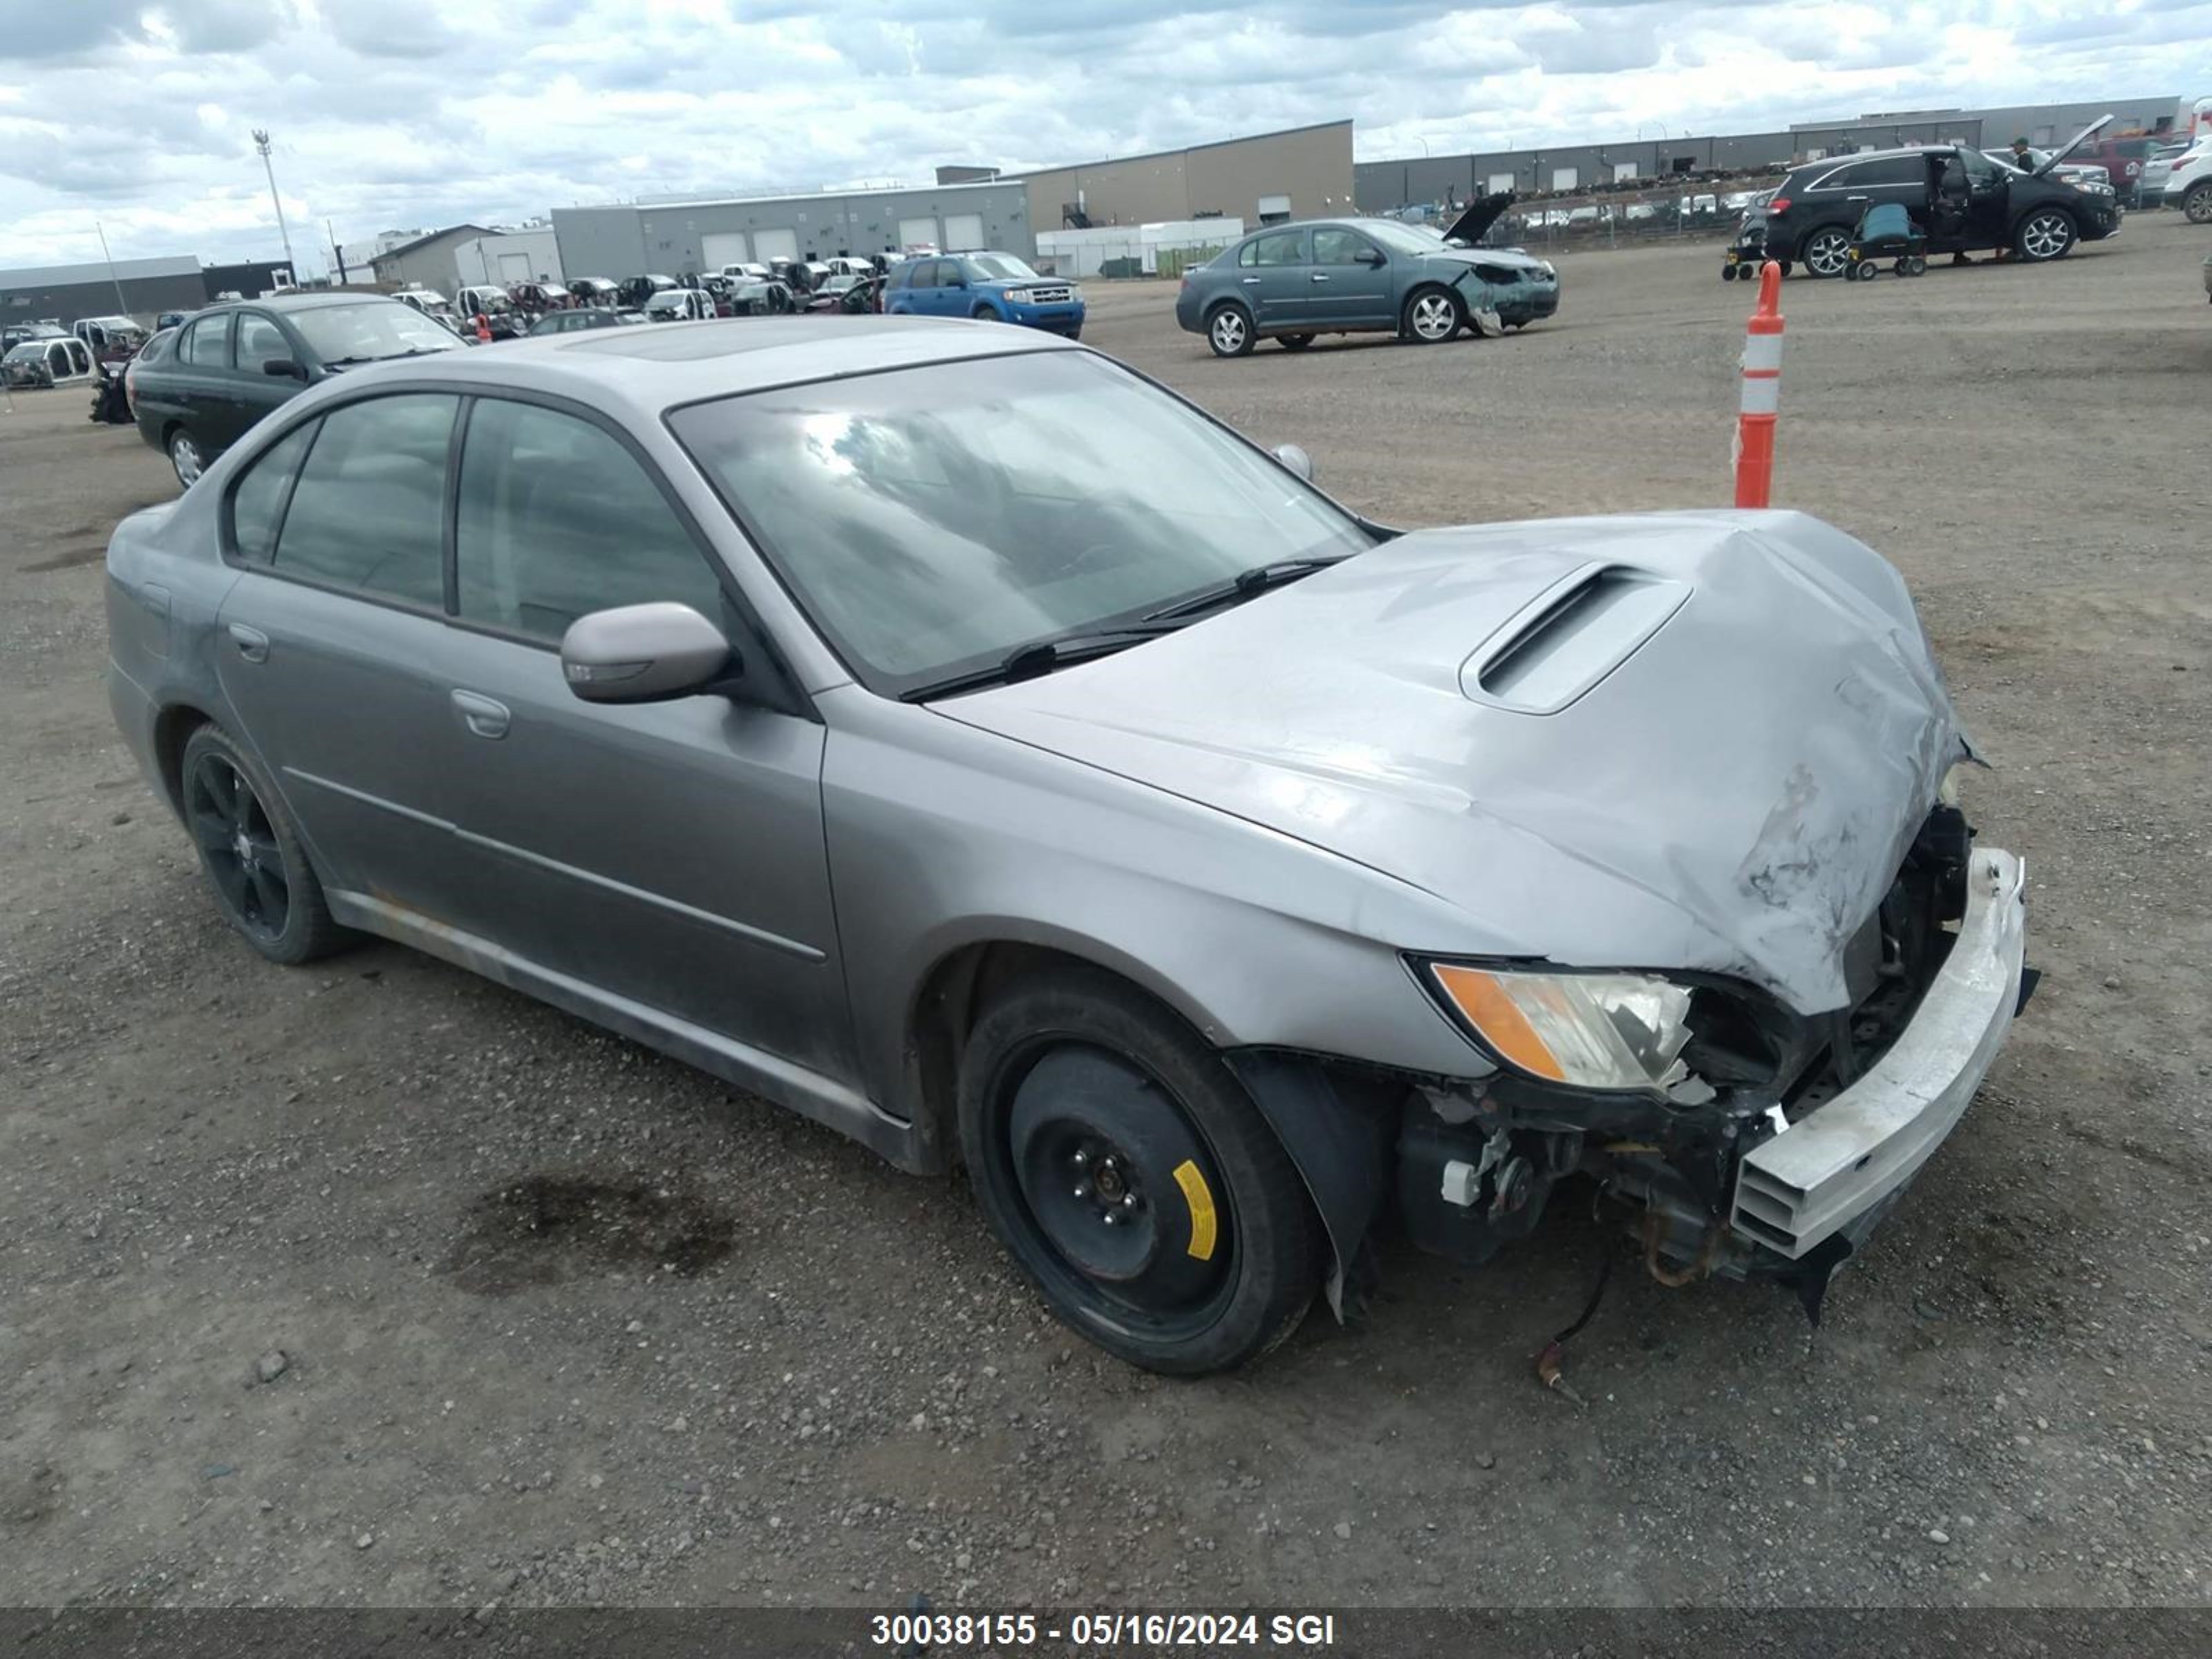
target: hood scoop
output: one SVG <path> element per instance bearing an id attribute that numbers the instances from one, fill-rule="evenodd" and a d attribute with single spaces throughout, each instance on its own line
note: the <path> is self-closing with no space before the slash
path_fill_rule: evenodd
<path id="1" fill-rule="evenodd" d="M 1595 686 L 1656 634 L 1691 596 L 1689 585 L 1629 566 L 1593 562 L 1582 565 L 1542 592 L 1493 632 L 1460 666 L 1461 692 L 1472 701 L 1522 714 L 1551 715 L 1568 707 Z"/>

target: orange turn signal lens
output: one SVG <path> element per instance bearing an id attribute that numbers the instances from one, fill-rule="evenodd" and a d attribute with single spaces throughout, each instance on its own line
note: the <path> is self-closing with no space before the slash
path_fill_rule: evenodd
<path id="1" fill-rule="evenodd" d="M 1462 1016 L 1504 1060 L 1528 1074 L 1554 1081 L 1565 1081 L 1565 1069 L 1509 994 L 1492 974 L 1462 965 L 1439 963 L 1431 965 L 1438 984 Z"/>

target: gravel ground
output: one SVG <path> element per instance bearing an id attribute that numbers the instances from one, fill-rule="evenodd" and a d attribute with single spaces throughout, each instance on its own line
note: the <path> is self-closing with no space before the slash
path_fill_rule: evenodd
<path id="1" fill-rule="evenodd" d="M 1394 1251 L 1371 1317 L 1350 1331 L 1320 1316 L 1255 1371 L 1168 1384 L 1108 1362 L 1042 1316 L 957 1183 L 916 1181 L 695 1073 L 454 969 L 380 945 L 297 972 L 263 965 L 216 920 L 182 839 L 113 738 L 101 690 L 100 548 L 116 517 L 173 489 L 136 433 L 88 425 L 82 392 L 18 396 L 0 418 L 0 1002 L 8 1079 L 0 1139 L 0 1601 L 548 1606 L 587 1601 L 893 1604 L 915 1590 L 972 1603 L 2206 1605 L 2212 1246 L 2208 1149 L 2208 596 L 2201 405 L 2212 349 L 2196 264 L 2212 241 L 2168 216 L 2137 216 L 2118 242 L 2039 270 L 1984 264 L 1863 286 L 1793 282 L 1778 493 L 1881 546 L 1911 577 L 1971 728 L 1996 763 L 1968 799 L 1986 836 L 2027 857 L 2042 988 L 1970 1116 L 1832 1298 L 1818 1334 L 1771 1289 L 1662 1286 L 1626 1270 L 1568 1361 L 1586 1411 L 1537 1388 L 1529 1356 L 1578 1307 L 1609 1240 L 1566 1201 L 1526 1247 L 1477 1273 Z M 1747 289 L 1719 283 L 1715 248 L 1660 248 L 1565 260 L 1564 314 L 1522 335 L 1426 349 L 1368 341 L 1220 362 L 1174 328 L 1165 288 L 1100 288 L 1088 336 L 1267 441 L 1299 441 L 1343 499 L 1406 525 L 1723 501 Z"/>

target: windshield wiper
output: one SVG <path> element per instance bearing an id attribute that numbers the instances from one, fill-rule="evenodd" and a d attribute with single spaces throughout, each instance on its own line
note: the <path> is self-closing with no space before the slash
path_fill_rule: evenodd
<path id="1" fill-rule="evenodd" d="M 325 360 L 325 368 L 340 368 L 364 363 L 397 360 L 428 355 L 436 355 L 451 348 L 442 347 L 436 348 L 415 348 L 398 353 L 373 355 L 358 355 Z"/>
<path id="2" fill-rule="evenodd" d="M 1038 678 L 1066 665 L 1114 653 L 1174 630 L 1173 624 L 1154 625 L 1140 623 L 1121 626 L 1076 631 L 1029 642 L 1014 648 L 997 663 L 904 692 L 901 700 L 915 702 L 949 694 Z"/>
<path id="3" fill-rule="evenodd" d="M 1190 617 L 1229 604 L 1241 601 L 1339 562 L 1340 556 L 1283 560 L 1243 570 L 1229 581 L 1168 606 L 1146 613 L 1145 621 L 1156 622 Z"/>

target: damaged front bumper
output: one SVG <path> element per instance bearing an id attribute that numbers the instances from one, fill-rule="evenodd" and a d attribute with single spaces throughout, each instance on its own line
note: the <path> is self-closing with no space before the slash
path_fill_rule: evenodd
<path id="1" fill-rule="evenodd" d="M 2025 866 L 2002 850 L 1976 849 L 1968 866 L 1966 908 L 1950 949 L 1905 1029 L 1877 1061 L 1850 1085 L 1743 1156 L 1738 1169 L 1729 1220 L 1736 1250 L 1722 1271 L 1773 1277 L 1818 1254 L 1833 1262 L 1863 1238 L 1958 1122 L 1993 1062 L 2020 1003 L 2025 966 Z"/>

